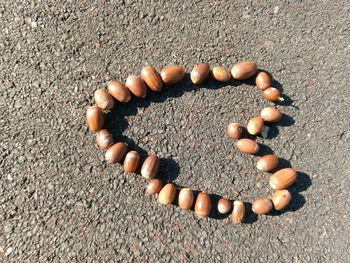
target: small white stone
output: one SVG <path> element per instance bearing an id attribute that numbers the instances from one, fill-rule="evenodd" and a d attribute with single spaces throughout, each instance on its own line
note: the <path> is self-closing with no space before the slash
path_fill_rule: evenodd
<path id="1" fill-rule="evenodd" d="M 261 134 L 264 139 L 267 138 L 268 134 L 270 128 L 267 126 L 263 126 L 263 128 Z"/>
<path id="2" fill-rule="evenodd" d="M 276 6 L 274 9 L 274 14 L 277 14 L 279 11 L 279 6 Z"/>
<path id="3" fill-rule="evenodd" d="M 4 255 L 7 256 L 11 254 L 13 250 L 12 246 L 11 248 L 10 246 L 9 248 L 7 248 Z"/>

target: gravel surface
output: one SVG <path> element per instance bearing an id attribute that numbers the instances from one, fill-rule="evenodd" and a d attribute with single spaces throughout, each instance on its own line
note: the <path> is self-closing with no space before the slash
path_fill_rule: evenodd
<path id="1" fill-rule="evenodd" d="M 2 1 L 0 5 L 0 177 L 0 262 L 310 262 L 350 262 L 350 197 L 349 193 L 350 109 L 350 44 L 350 6 L 348 1 L 166 1 L 47 1 L 43 0 L 21 1 Z M 96 147 L 94 134 L 88 131 L 85 121 L 86 107 L 93 104 L 93 92 L 111 79 L 125 80 L 130 73 L 139 74 L 143 65 L 150 64 L 159 69 L 167 65 L 180 64 L 189 72 L 195 63 L 204 62 L 229 68 L 240 60 L 252 60 L 275 77 L 274 85 L 284 91 L 286 102 L 278 106 L 285 114 L 281 122 L 273 126 L 268 139 L 258 138 L 258 142 L 264 145 L 263 154 L 272 151 L 283 159 L 282 166 L 291 166 L 299 171 L 299 178 L 292 188 L 293 201 L 284 212 L 256 217 L 249 211 L 246 224 L 238 225 L 214 213 L 209 218 L 199 219 L 190 211 L 181 211 L 176 205 L 160 206 L 154 196 L 147 196 L 144 192 L 147 180 L 136 174 L 125 175 L 119 165 L 106 165 L 103 152 Z M 107 126 L 118 140 L 126 142 L 144 156 L 149 152 L 155 152 L 162 158 L 160 176 L 164 180 L 212 194 L 214 201 L 220 196 L 250 202 L 259 197 L 271 197 L 272 191 L 268 185 L 269 174 L 255 170 L 256 157 L 239 153 L 225 133 L 226 123 L 233 122 L 245 123 L 265 106 L 273 104 L 263 100 L 258 90 L 248 82 L 223 85 L 210 81 L 195 87 L 187 79 L 183 84 L 165 88 L 160 94 L 149 93 L 145 100 L 133 99 L 128 105 L 118 105 L 108 116 Z"/>

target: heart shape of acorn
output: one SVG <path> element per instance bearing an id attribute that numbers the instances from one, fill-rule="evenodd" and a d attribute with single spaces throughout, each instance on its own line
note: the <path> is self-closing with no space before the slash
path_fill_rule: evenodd
<path id="1" fill-rule="evenodd" d="M 163 68 L 159 73 L 151 66 L 144 67 L 141 72 L 141 76 L 130 75 L 127 79 L 125 85 L 116 80 L 108 82 L 107 92 L 101 88 L 96 90 L 94 94 L 96 106 L 90 106 L 87 110 L 86 118 L 90 130 L 96 132 L 96 142 L 99 147 L 106 150 L 105 158 L 108 163 L 123 163 L 124 173 L 135 173 L 141 165 L 141 175 L 151 180 L 145 189 L 148 194 L 157 194 L 159 203 L 165 205 L 173 203 L 176 196 L 176 191 L 179 190 L 177 203 L 181 209 L 188 210 L 194 208 L 195 214 L 200 218 L 207 217 L 211 212 L 213 206 L 209 195 L 202 191 L 196 196 L 190 188 L 176 189 L 175 185 L 171 183 L 166 184 L 156 178 L 160 165 L 160 159 L 154 154 L 149 155 L 141 164 L 140 154 L 136 151 L 128 151 L 128 145 L 122 142 L 115 142 L 111 133 L 105 128 L 105 111 L 111 111 L 115 104 L 115 100 L 121 103 L 128 103 L 133 95 L 140 98 L 146 98 L 148 88 L 155 92 L 160 92 L 164 84 L 170 86 L 180 82 L 186 77 L 183 67 L 176 65 Z M 248 61 L 235 64 L 230 72 L 222 67 L 215 67 L 211 69 L 207 63 L 196 64 L 190 74 L 191 81 L 195 84 L 201 84 L 211 75 L 216 81 L 227 82 L 232 79 L 243 80 L 254 77 L 257 88 L 263 91 L 261 96 L 271 102 L 283 101 L 279 90 L 271 86 L 271 80 L 268 74 L 262 71 L 258 72 L 256 63 Z M 293 184 L 297 177 L 297 172 L 292 168 L 284 168 L 276 172 L 270 177 L 269 184 L 275 191 L 271 198 L 262 198 L 255 200 L 252 204 L 252 211 L 259 215 L 269 213 L 272 209 L 281 210 L 288 206 L 292 198 L 291 194 L 286 188 Z M 249 120 L 245 130 L 250 134 L 266 136 L 267 131 L 264 122 L 278 122 L 283 114 L 275 107 L 267 107 L 262 109 L 260 115 Z M 259 150 L 259 146 L 256 141 L 246 138 L 241 138 L 245 127 L 237 123 L 229 123 L 226 128 L 227 135 L 237 141 L 236 146 L 239 151 L 249 154 L 256 154 Z M 237 223 L 244 222 L 246 210 L 245 204 L 239 200 L 232 202 L 222 197 L 218 202 L 216 207 L 219 213 L 224 214 L 231 213 L 232 220 Z M 259 157 L 256 166 L 258 170 L 270 172 L 278 168 L 278 159 L 273 153 Z"/>

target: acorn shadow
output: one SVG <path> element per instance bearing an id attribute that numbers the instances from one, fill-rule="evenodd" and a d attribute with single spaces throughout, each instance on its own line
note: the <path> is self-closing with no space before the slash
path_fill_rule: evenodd
<path id="1" fill-rule="evenodd" d="M 253 212 L 252 209 L 252 204 L 248 202 L 244 202 L 245 207 L 246 211 L 245 217 L 243 223 L 246 224 L 251 224 L 255 223 L 258 219 L 258 215 Z"/>
<path id="2" fill-rule="evenodd" d="M 259 157 L 269 154 L 273 154 L 273 151 L 269 146 L 262 144 L 259 143 L 259 151 L 255 154 L 253 155 L 255 156 L 259 156 Z"/>

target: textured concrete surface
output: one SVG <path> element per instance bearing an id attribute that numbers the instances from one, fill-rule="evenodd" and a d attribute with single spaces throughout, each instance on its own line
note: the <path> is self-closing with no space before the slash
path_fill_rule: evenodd
<path id="1" fill-rule="evenodd" d="M 350 6 L 348 1 L 158 1 L 5 1 L 0 1 L 0 177 L 0 262 L 215 262 L 350 262 L 350 197 L 349 193 L 350 109 L 350 47 L 349 42 Z M 272 151 L 300 172 L 298 181 L 291 189 L 294 198 L 288 209 L 282 213 L 256 217 L 249 213 L 246 224 L 238 225 L 214 214 L 208 219 L 197 219 L 193 212 L 183 212 L 175 205 L 159 206 L 155 197 L 144 194 L 146 180 L 137 174 L 124 175 L 120 166 L 108 165 L 103 161 L 103 151 L 95 147 L 94 134 L 88 131 L 85 121 L 85 108 L 93 103 L 92 96 L 95 89 L 104 86 L 109 79 L 125 80 L 130 73 L 139 73 L 143 65 L 150 64 L 158 68 L 177 63 L 190 71 L 195 63 L 204 62 L 229 68 L 239 60 L 255 60 L 261 68 L 271 73 L 275 80 L 274 85 L 282 89 L 287 99 L 286 103 L 278 106 L 285 114 L 282 122 L 275 126 L 267 139 L 257 138 L 265 146 L 263 152 Z M 240 199 L 249 202 L 259 197 L 271 196 L 272 192 L 268 185 L 269 174 L 255 170 L 256 157 L 239 153 L 234 147 L 234 142 L 225 135 L 225 124 L 234 121 L 244 123 L 264 106 L 273 105 L 260 98 L 260 91 L 248 84 L 217 85 L 212 80 L 196 88 L 187 82 L 167 89 L 159 94 L 149 94 L 145 100 L 134 99 L 127 105 L 119 105 L 108 117 L 108 126 L 119 141 L 125 141 L 143 153 L 154 151 L 162 158 L 160 177 L 184 186 L 233 199 Z"/>

